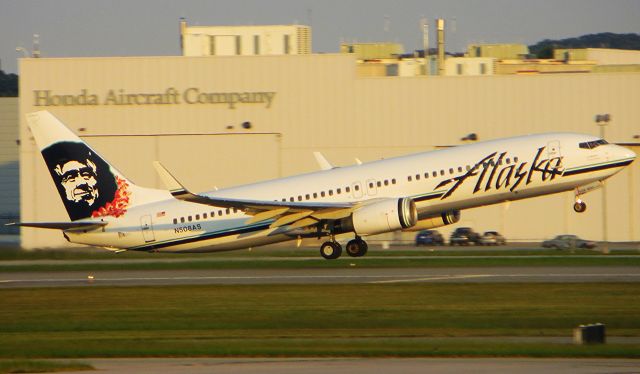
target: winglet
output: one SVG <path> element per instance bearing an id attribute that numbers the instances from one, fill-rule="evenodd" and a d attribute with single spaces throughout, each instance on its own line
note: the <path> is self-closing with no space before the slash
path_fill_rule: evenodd
<path id="1" fill-rule="evenodd" d="M 184 194 L 189 192 L 185 188 L 161 163 L 157 161 L 153 161 L 153 165 L 155 168 L 162 181 L 173 196 Z"/>
<path id="2" fill-rule="evenodd" d="M 321 152 L 313 152 L 314 156 L 322 171 L 323 170 L 330 170 L 334 168 L 334 167 L 324 156 Z"/>

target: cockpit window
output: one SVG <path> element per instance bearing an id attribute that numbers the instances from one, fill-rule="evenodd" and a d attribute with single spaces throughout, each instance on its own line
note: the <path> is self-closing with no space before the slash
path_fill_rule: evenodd
<path id="1" fill-rule="evenodd" d="M 609 143 L 606 140 L 602 139 L 598 139 L 598 140 L 587 142 L 585 142 L 579 143 L 579 147 L 585 149 L 593 149 L 601 145 L 605 145 Z"/>

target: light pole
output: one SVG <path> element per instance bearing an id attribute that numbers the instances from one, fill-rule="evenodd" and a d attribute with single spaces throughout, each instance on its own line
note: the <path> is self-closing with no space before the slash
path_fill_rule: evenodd
<path id="1" fill-rule="evenodd" d="M 607 214 L 606 185 L 604 179 L 602 182 L 602 219 L 603 241 L 603 253 L 607 254 L 609 253 L 608 242 L 608 233 Z M 605 134 L 605 126 L 607 126 L 611 119 L 611 115 L 607 113 L 605 114 L 596 114 L 595 119 L 596 124 L 600 127 L 600 138 L 604 140 Z"/>

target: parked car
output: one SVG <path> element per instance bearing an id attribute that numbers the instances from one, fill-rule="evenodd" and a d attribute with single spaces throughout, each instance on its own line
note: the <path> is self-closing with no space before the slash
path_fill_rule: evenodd
<path id="1" fill-rule="evenodd" d="M 444 245 L 444 239 L 442 235 L 438 231 L 434 230 L 422 230 L 416 235 L 415 242 L 416 246 L 425 245 Z"/>
<path id="2" fill-rule="evenodd" d="M 541 244 L 545 248 L 567 249 L 578 248 L 587 248 L 589 249 L 594 248 L 598 245 L 593 241 L 584 240 L 575 235 L 558 235 L 553 239 L 545 241 Z"/>
<path id="3" fill-rule="evenodd" d="M 486 231 L 482 236 L 480 239 L 480 244 L 483 245 L 506 245 L 506 239 L 500 234 L 496 231 Z"/>
<path id="4" fill-rule="evenodd" d="M 450 245 L 463 245 L 480 244 L 480 235 L 474 231 L 469 227 L 460 227 L 455 229 L 455 231 L 451 234 L 450 241 Z"/>

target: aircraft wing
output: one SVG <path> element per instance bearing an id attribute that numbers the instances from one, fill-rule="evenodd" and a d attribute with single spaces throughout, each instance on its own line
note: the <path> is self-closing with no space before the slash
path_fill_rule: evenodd
<path id="1" fill-rule="evenodd" d="M 348 217 L 355 208 L 359 207 L 361 203 L 337 203 L 315 202 L 289 202 L 236 199 L 212 197 L 195 194 L 189 191 L 159 162 L 155 161 L 154 166 L 164 183 L 175 198 L 179 200 L 218 207 L 233 208 L 252 216 L 247 222 L 248 224 L 276 218 L 270 226 L 275 227 L 292 224 L 295 228 L 309 226 L 323 219 L 333 220 Z"/>
<path id="2" fill-rule="evenodd" d="M 5 226 L 18 226 L 40 228 L 50 229 L 71 230 L 86 230 L 106 226 L 109 222 L 99 221 L 78 221 L 74 222 L 25 222 L 9 223 Z"/>

